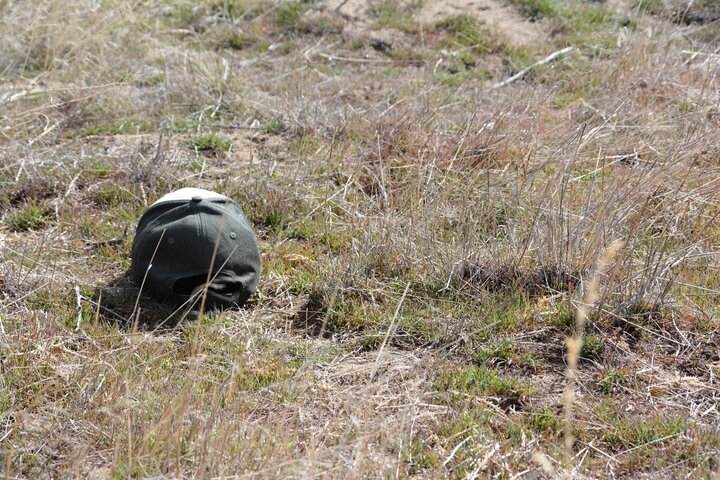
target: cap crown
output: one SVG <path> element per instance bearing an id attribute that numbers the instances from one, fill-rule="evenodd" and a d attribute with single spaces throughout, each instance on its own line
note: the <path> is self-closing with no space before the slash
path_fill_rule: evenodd
<path id="1" fill-rule="evenodd" d="M 239 205 L 231 199 L 212 192 L 206 192 L 213 195 L 196 195 L 189 199 L 179 195 L 169 194 L 151 206 L 140 219 L 132 248 L 132 266 L 133 274 L 138 285 L 143 284 L 143 291 L 159 299 L 180 304 L 187 301 L 211 279 L 207 289 L 208 295 L 205 304 L 210 308 L 242 305 L 256 289 L 260 272 L 260 254 L 255 236 Z"/>

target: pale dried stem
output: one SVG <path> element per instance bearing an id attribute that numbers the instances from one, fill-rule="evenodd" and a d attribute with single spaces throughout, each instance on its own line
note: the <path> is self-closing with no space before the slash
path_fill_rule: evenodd
<path id="1" fill-rule="evenodd" d="M 572 459 L 572 450 L 574 442 L 573 427 L 573 406 L 575 399 L 575 389 L 577 381 L 577 367 L 583 343 L 583 338 L 585 326 L 588 320 L 588 313 L 599 297 L 599 285 L 600 279 L 607 267 L 625 243 L 621 240 L 614 240 L 597 262 L 595 270 L 586 286 L 584 297 L 576 309 L 575 324 L 575 330 L 573 336 L 567 339 L 567 382 L 563 394 L 564 414 L 564 438 L 566 461 Z"/>

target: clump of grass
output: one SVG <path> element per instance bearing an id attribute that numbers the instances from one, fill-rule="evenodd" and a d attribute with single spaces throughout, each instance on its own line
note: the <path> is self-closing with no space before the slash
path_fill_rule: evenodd
<path id="1" fill-rule="evenodd" d="M 369 11 L 370 15 L 375 18 L 378 25 L 387 28 L 393 28 L 404 31 L 408 33 L 416 33 L 418 30 L 418 25 L 412 16 L 413 12 L 418 9 L 421 5 L 420 1 L 414 0 L 407 2 L 400 2 L 392 0 L 378 0 L 370 4 Z"/>
<path id="2" fill-rule="evenodd" d="M 178 118 L 173 118 L 168 127 L 167 128 L 172 132 L 177 133 L 181 133 L 193 131 L 197 130 L 200 125 L 200 121 L 195 118 L 186 118 L 180 117 Z"/>
<path id="3" fill-rule="evenodd" d="M 341 32 L 344 26 L 343 22 L 336 17 L 323 14 L 307 14 L 312 6 L 312 2 L 304 1 L 291 1 L 289 2 L 283 2 L 274 12 L 274 25 L 278 32 L 288 32 L 298 34 L 329 35 Z"/>
<path id="4" fill-rule="evenodd" d="M 548 323 L 552 326 L 559 329 L 564 332 L 570 332 L 574 326 L 575 322 L 574 313 L 570 309 L 568 305 L 560 305 L 553 313 L 548 319 Z"/>
<path id="5" fill-rule="evenodd" d="M 716 23 L 714 25 L 713 23 L 704 25 L 693 32 L 691 32 L 690 37 L 701 43 L 705 43 L 711 45 L 717 45 L 720 40 L 720 25 Z"/>
<path id="6" fill-rule="evenodd" d="M 48 215 L 47 209 L 37 205 L 31 204 L 20 211 L 10 215 L 6 221 L 11 231 L 16 232 L 20 232 L 32 230 L 40 230 L 46 226 Z"/>
<path id="7" fill-rule="evenodd" d="M 115 170 L 112 164 L 106 161 L 100 160 L 93 160 L 83 167 L 81 173 L 81 178 L 87 181 L 95 181 L 107 179 L 113 174 Z"/>
<path id="8" fill-rule="evenodd" d="M 511 397 L 520 400 L 526 400 L 536 392 L 531 386 L 524 384 L 514 377 L 503 375 L 498 371 L 480 367 L 461 367 L 446 370 L 441 375 L 437 383 L 439 389 L 444 391 L 453 390 L 480 395 Z"/>
<path id="9" fill-rule="evenodd" d="M 422 440 L 414 440 L 410 446 L 408 454 L 408 461 L 422 469 L 430 468 L 436 466 L 442 462 L 438 455 L 433 449 L 431 445 Z"/>
<path id="10" fill-rule="evenodd" d="M 578 77 L 575 70 L 572 74 L 568 75 L 567 80 L 556 96 L 552 100 L 552 104 L 555 108 L 562 109 L 576 102 L 589 99 L 601 88 L 602 84 L 601 79 L 595 76 L 588 76 Z"/>
<path id="11" fill-rule="evenodd" d="M 547 19 L 552 21 L 565 34 L 570 36 L 574 43 L 579 43 L 594 35 L 599 28 L 609 25 L 613 17 L 610 11 L 601 5 L 591 5 L 586 2 L 562 2 L 555 0 L 512 0 L 524 13 L 534 20 Z"/>
<path id="12" fill-rule="evenodd" d="M 601 393 L 608 395 L 614 393 L 621 387 L 627 383 L 627 374 L 625 371 L 611 367 L 609 367 L 605 372 L 603 377 L 600 381 L 599 386 Z"/>
<path id="13" fill-rule="evenodd" d="M 444 30 L 453 35 L 453 39 L 462 46 L 471 47 L 480 51 L 488 50 L 492 42 L 491 38 L 483 24 L 476 18 L 468 14 L 459 14 L 457 15 L 448 17 L 439 21 L 435 24 L 436 28 Z"/>
<path id="14" fill-rule="evenodd" d="M 480 364 L 484 364 L 488 362 L 507 362 L 511 360 L 513 356 L 515 348 L 514 342 L 510 339 L 502 339 L 481 349 L 474 355 L 474 360 Z"/>
<path id="15" fill-rule="evenodd" d="M 552 408 L 548 406 L 543 406 L 545 407 L 534 408 L 529 414 L 525 422 L 528 424 L 533 431 L 552 437 L 557 436 L 562 433 L 562 417 Z"/>
<path id="16" fill-rule="evenodd" d="M 189 145 L 190 147 L 202 152 L 221 153 L 229 151 L 233 144 L 231 140 L 217 134 L 212 133 L 206 134 L 199 135 L 190 140 Z"/>
<path id="17" fill-rule="evenodd" d="M 632 4 L 632 8 L 642 12 L 646 12 L 651 14 L 658 15 L 664 11 L 664 5 L 662 0 L 637 0 Z"/>
<path id="18" fill-rule="evenodd" d="M 116 184 L 110 184 L 112 185 L 105 186 L 97 190 L 93 195 L 93 201 L 97 204 L 103 206 L 117 206 L 126 204 L 135 200 L 135 196 L 128 189 Z"/>
<path id="19" fill-rule="evenodd" d="M 550 18 L 556 17 L 561 14 L 562 8 L 557 0 L 512 0 L 513 3 L 519 6 L 526 15 L 533 19 Z"/>
<path id="20" fill-rule="evenodd" d="M 600 358 L 604 348 L 604 342 L 601 336 L 595 334 L 591 334 L 584 337 L 583 342 L 580 353 L 580 356 L 587 359 L 596 359 Z"/>
<path id="21" fill-rule="evenodd" d="M 273 119 L 265 124 L 262 129 L 263 132 L 269 134 L 277 134 L 282 132 L 285 128 L 282 122 L 278 119 Z"/>
<path id="22" fill-rule="evenodd" d="M 510 68 L 509 73 L 512 75 L 530 66 L 537 60 L 527 47 L 510 45 L 503 43 L 500 45 L 500 49 L 505 55 L 505 60 Z"/>
<path id="23" fill-rule="evenodd" d="M 655 442 L 668 441 L 672 438 L 682 434 L 687 428 L 687 424 L 685 418 L 660 416 L 651 418 L 633 417 L 627 418 L 623 416 L 619 416 L 612 421 L 612 429 L 603 435 L 603 441 L 614 449 L 627 448 L 647 448 L 648 444 Z"/>
<path id="24" fill-rule="evenodd" d="M 243 50 L 256 44 L 256 42 L 254 38 L 250 36 L 231 32 L 227 32 L 216 41 L 219 48 L 235 50 Z"/>
<path id="25" fill-rule="evenodd" d="M 304 20 L 302 27 L 302 31 L 317 36 L 325 36 L 342 33 L 344 26 L 344 22 L 337 17 L 328 15 L 316 15 Z"/>
<path id="26" fill-rule="evenodd" d="M 88 126 L 82 130 L 81 135 L 84 136 L 121 135 L 130 135 L 148 131 L 152 129 L 152 125 L 149 121 L 141 120 L 123 120 L 108 124 L 100 124 Z"/>
<path id="27" fill-rule="evenodd" d="M 275 13 L 275 24 L 279 29 L 287 31 L 300 31 L 302 16 L 305 10 L 302 2 L 290 1 L 288 2 L 284 2 L 280 5 Z"/>

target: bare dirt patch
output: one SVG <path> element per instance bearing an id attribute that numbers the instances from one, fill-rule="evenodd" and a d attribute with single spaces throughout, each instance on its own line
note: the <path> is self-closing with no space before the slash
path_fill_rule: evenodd
<path id="1" fill-rule="evenodd" d="M 525 18 L 512 6 L 493 0 L 452 0 L 437 2 L 427 2 L 416 16 L 422 22 L 431 23 L 451 15 L 466 14 L 472 15 L 482 21 L 501 34 L 512 44 L 528 46 L 543 42 L 548 39 L 548 34 L 542 22 L 532 22 Z"/>
<path id="2" fill-rule="evenodd" d="M 160 156 L 172 167 L 187 171 L 187 175 L 182 179 L 198 181 L 201 188 L 215 188 L 216 181 L 241 175 L 246 169 L 256 167 L 262 163 L 262 149 L 274 149 L 283 143 L 280 137 L 266 134 L 254 129 L 218 129 L 217 134 L 231 142 L 231 148 L 226 152 L 211 152 L 197 151 L 191 147 L 191 140 L 197 135 L 190 133 L 175 133 L 166 135 L 152 134 L 136 134 L 104 135 L 87 137 L 83 143 L 107 158 L 128 158 L 139 155 L 147 160 Z"/>
<path id="3" fill-rule="evenodd" d="M 542 22 L 532 22 L 525 18 L 513 7 L 502 2 L 493 0 L 447 0 L 442 1 L 425 2 L 414 14 L 414 18 L 422 23 L 431 24 L 445 17 L 461 14 L 468 14 L 475 17 L 503 35 L 511 44 L 527 46 L 548 40 L 548 31 Z M 372 19 L 369 15 L 370 2 L 366 0 L 351 0 L 341 6 L 339 11 L 351 19 L 359 30 L 366 31 L 372 28 Z M 330 0 L 327 5 L 329 10 L 334 10 L 343 2 L 339 0 Z"/>

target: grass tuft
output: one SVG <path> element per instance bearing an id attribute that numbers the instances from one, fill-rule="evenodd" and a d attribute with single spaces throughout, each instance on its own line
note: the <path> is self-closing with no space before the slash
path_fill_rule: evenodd
<path id="1" fill-rule="evenodd" d="M 214 153 L 221 153 L 229 151 L 232 147 L 232 141 L 229 139 L 216 134 L 211 133 L 209 134 L 205 134 L 199 135 L 191 139 L 189 143 L 190 147 L 198 150 L 198 151 Z"/>
<path id="2" fill-rule="evenodd" d="M 16 232 L 22 232 L 32 230 L 42 230 L 46 225 L 49 217 L 47 209 L 38 205 L 31 204 L 21 210 L 21 211 L 11 214 L 6 221 L 11 231 Z"/>

